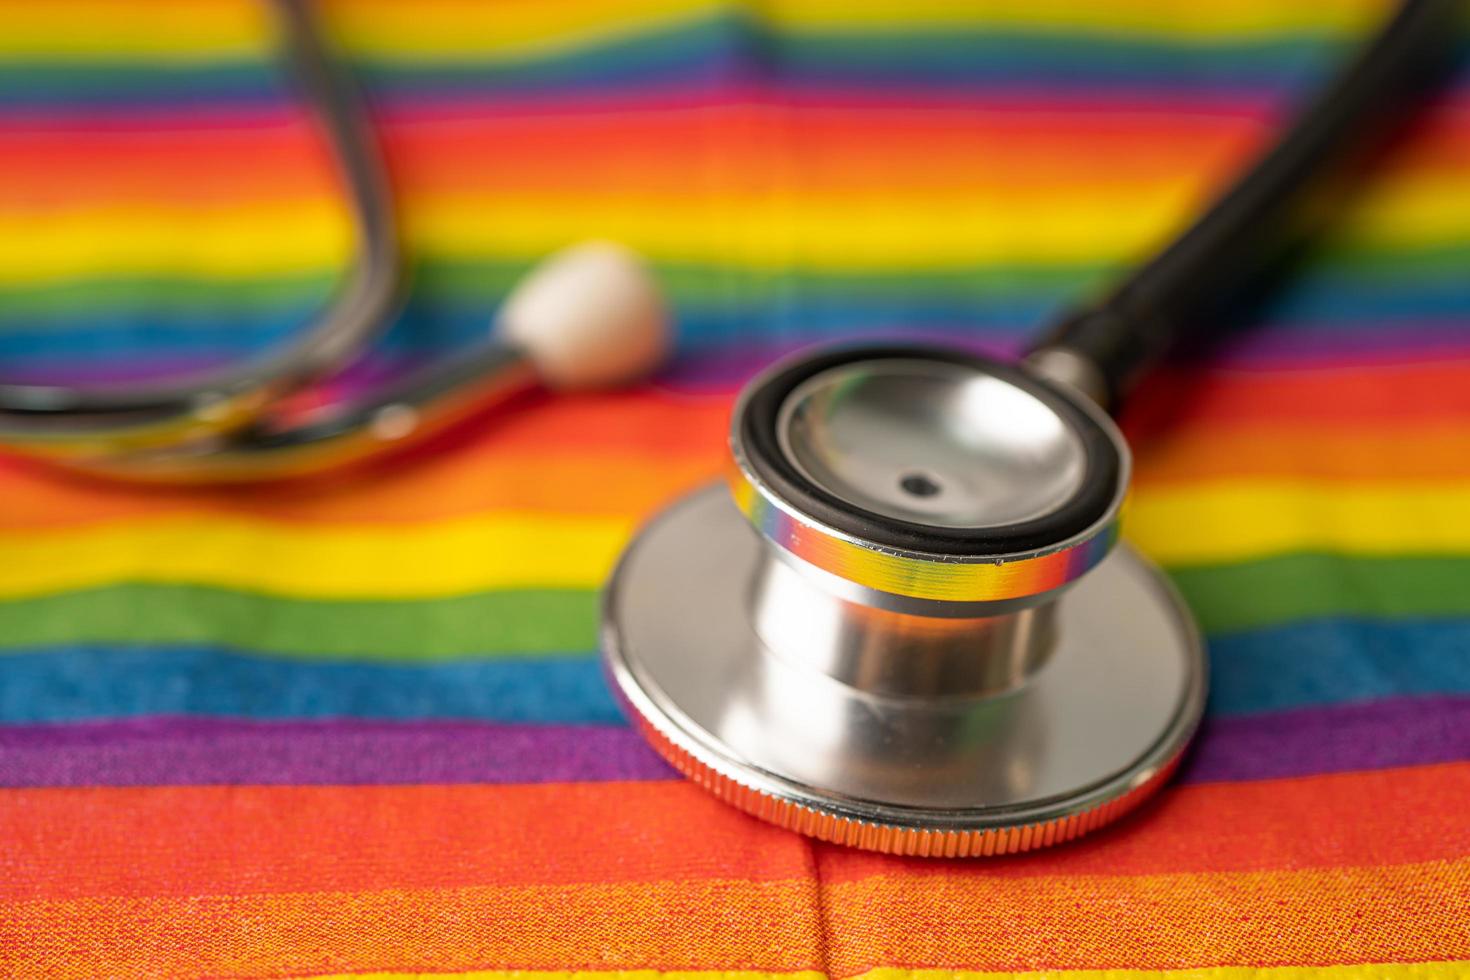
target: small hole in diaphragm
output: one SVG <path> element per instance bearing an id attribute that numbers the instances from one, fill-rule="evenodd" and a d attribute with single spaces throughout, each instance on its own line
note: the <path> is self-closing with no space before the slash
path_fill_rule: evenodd
<path id="1" fill-rule="evenodd" d="M 943 489 L 935 480 L 923 473 L 908 473 L 901 477 L 899 484 L 904 491 L 912 496 L 926 498 L 937 495 Z"/>

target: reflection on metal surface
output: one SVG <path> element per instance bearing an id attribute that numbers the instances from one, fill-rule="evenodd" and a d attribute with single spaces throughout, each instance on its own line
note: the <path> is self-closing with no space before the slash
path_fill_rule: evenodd
<path id="1" fill-rule="evenodd" d="M 828 369 L 800 385 L 787 399 L 776 424 L 782 450 L 810 480 L 853 505 L 892 518 L 954 528 L 988 528 L 1031 520 L 1053 511 L 1074 494 L 1082 483 L 1086 462 L 1080 440 L 1045 403 L 1023 389 L 963 365 L 914 358 L 863 361 Z"/>
<path id="2" fill-rule="evenodd" d="M 1007 614 L 984 617 L 944 617 L 895 612 L 841 598 L 825 589 L 823 580 L 796 560 L 766 549 L 754 574 L 750 622 L 768 650 L 791 662 L 805 664 L 859 690 L 880 694 L 936 697 L 1002 693 L 1016 687 L 1047 660 L 1054 646 L 1054 604 L 1048 603 Z"/>
<path id="3" fill-rule="evenodd" d="M 874 693 L 843 682 L 814 662 L 775 654 L 762 640 L 751 617 L 752 587 L 768 550 L 717 486 L 690 496 L 648 527 L 626 554 L 607 592 L 604 644 L 613 679 L 651 739 L 678 766 L 737 805 L 785 825 L 847 843 L 909 853 L 999 853 L 1066 839 L 1120 814 L 1164 779 L 1198 721 L 1204 697 L 1204 652 L 1177 599 L 1158 575 L 1124 547 L 1071 589 L 1056 607 L 1054 651 L 1027 683 L 1008 694 L 934 697 Z"/>

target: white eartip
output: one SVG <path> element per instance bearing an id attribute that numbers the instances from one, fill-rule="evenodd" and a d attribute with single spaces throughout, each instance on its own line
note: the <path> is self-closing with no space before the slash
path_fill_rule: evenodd
<path id="1" fill-rule="evenodd" d="M 525 351 L 544 383 L 557 391 L 626 385 L 652 372 L 666 356 L 669 345 L 669 327 L 665 305 L 651 274 L 632 251 L 611 242 L 595 241 L 574 245 L 551 256 L 527 275 L 506 300 L 496 321 L 501 337 Z"/>

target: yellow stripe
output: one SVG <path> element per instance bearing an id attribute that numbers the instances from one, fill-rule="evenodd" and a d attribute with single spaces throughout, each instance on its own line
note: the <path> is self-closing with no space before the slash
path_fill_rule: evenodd
<path id="1" fill-rule="evenodd" d="M 972 27 L 1067 33 L 1122 33 L 1178 39 L 1220 40 L 1254 38 L 1266 35 L 1357 33 L 1389 10 L 1388 0 L 1338 0 L 1324 4 L 1289 4 L 1232 0 L 1194 0 L 1187 4 L 1161 4 L 1155 0 L 994 0 L 964 3 L 949 0 L 809 0 L 767 0 L 753 5 L 771 22 L 786 27 L 826 30 L 854 28 L 886 32 L 896 27 Z"/>
<path id="2" fill-rule="evenodd" d="M 1173 970 L 1136 970 L 1128 969 L 1015 971 L 921 970 L 880 968 L 869 971 L 852 980 L 1461 980 L 1470 970 L 1470 961 L 1368 964 L 1324 966 L 1250 967 L 1207 967 Z M 393 972 L 338 974 L 310 977 L 303 980 L 503 980 L 826 980 L 827 974 L 815 971 L 776 973 L 749 971 L 578 971 L 482 970 L 478 971 L 430 974 Z"/>
<path id="3" fill-rule="evenodd" d="M 1352 484 L 1231 481 L 1171 490 L 1158 489 L 1137 493 L 1125 523 L 1125 534 L 1150 556 L 1165 564 L 1180 565 L 1236 561 L 1289 552 L 1318 550 L 1366 555 L 1415 554 L 1470 554 L 1470 483 L 1427 485 L 1415 488 Z"/>
<path id="4" fill-rule="evenodd" d="M 762 269 L 905 270 L 1020 262 L 1105 262 L 1139 254 L 1179 227 L 1200 195 L 1196 180 L 1129 188 L 1107 187 L 1026 190 L 984 186 L 953 193 L 711 195 L 663 196 L 532 194 L 408 196 L 401 202 L 407 244 L 414 254 L 461 261 L 536 256 L 588 237 L 612 237 L 657 260 L 731 265 Z M 339 201 L 321 200 L 216 208 L 124 208 L 47 212 L 0 212 L 0 286 L 95 276 L 193 275 L 204 278 L 281 275 L 341 267 L 351 251 L 351 227 Z M 1357 248 L 1420 248 L 1465 241 L 1470 224 L 1470 196 L 1465 179 L 1430 177 L 1383 184 L 1342 214 L 1333 241 Z"/>
<path id="5" fill-rule="evenodd" d="M 1385 8 L 1385 0 L 1341 0 L 1320 4 L 1204 0 L 1168 7 L 1151 0 L 992 0 L 972 5 L 943 0 L 770 0 L 743 3 L 706 0 L 539 0 L 535 3 L 486 3 L 481 0 L 419 0 L 409 3 L 374 0 L 330 0 L 324 13 L 334 36 L 356 54 L 384 61 L 521 58 L 668 27 L 674 23 L 739 12 L 779 31 L 891 33 L 896 30 L 966 29 L 1059 34 L 1101 33 L 1193 42 L 1256 40 L 1298 35 L 1342 35 L 1362 32 Z M 273 30 L 266 3 L 259 0 L 202 3 L 186 0 L 160 3 L 146 11 L 117 0 L 0 0 L 0 59 L 200 62 L 263 55 L 272 44 Z"/>
<path id="6" fill-rule="evenodd" d="M 518 59 L 665 28 L 678 23 L 738 13 L 782 33 L 865 33 L 891 35 L 897 31 L 957 30 L 1067 34 L 1112 34 L 1190 42 L 1245 41 L 1296 35 L 1343 35 L 1363 32 L 1385 9 L 1384 0 L 1355 0 L 1325 4 L 1277 4 L 1213 0 L 1165 7 L 1152 0 L 1098 3 L 1093 0 L 1002 0 L 965 4 L 947 0 L 768 0 L 720 3 L 694 0 L 601 0 L 505 5 L 466 0 L 428 0 L 413 4 L 335 0 L 328 9 L 333 33 L 347 48 L 378 61 Z"/>
<path id="7" fill-rule="evenodd" d="M 1183 187 L 1161 188 L 1142 188 L 1126 208 L 1117 207 L 1117 196 L 1050 188 L 1044 200 L 1023 191 L 978 187 L 961 194 L 895 193 L 881 196 L 801 194 L 691 196 L 686 198 L 601 196 L 577 200 L 565 195 L 430 199 L 415 203 L 405 211 L 405 232 L 420 251 L 445 257 L 538 254 L 586 236 L 618 239 L 654 259 L 777 269 L 797 267 L 828 269 L 917 268 L 1025 260 L 1080 261 L 1131 253 L 1172 225 L 1189 197 Z"/>
<path id="8" fill-rule="evenodd" d="M 382 63 L 478 61 L 484 63 L 528 60 L 670 30 L 716 17 L 736 5 L 699 0 L 543 0 L 537 3 L 485 3 L 480 0 L 435 0 L 410 4 L 356 0 L 332 0 L 325 13 L 334 39 L 356 55 Z"/>
<path id="9" fill-rule="evenodd" d="M 71 278 L 178 275 L 209 279 L 233 279 L 282 275 L 342 267 L 353 252 L 353 230 L 342 204 L 330 198 L 292 202 L 211 208 L 120 208 L 0 213 L 0 285 L 31 285 Z"/>
<path id="10" fill-rule="evenodd" d="M 621 241 L 656 259 L 741 265 L 755 268 L 888 269 L 948 267 L 1011 262 L 1095 262 L 1138 254 L 1179 228 L 1200 200 L 1198 181 L 1182 180 L 1143 187 L 1025 189 L 981 186 L 945 194 L 899 191 L 884 195 L 777 193 L 754 198 L 737 195 L 682 198 L 585 197 L 516 195 L 512 198 L 461 196 L 411 201 L 404 214 L 407 234 L 419 251 L 449 257 L 540 254 L 582 237 L 605 237 Z M 1384 183 L 1345 209 L 1334 225 L 1333 242 L 1352 247 L 1423 247 L 1465 240 L 1470 224 L 1470 195 L 1466 179 L 1434 177 Z"/>
<path id="11" fill-rule="evenodd" d="M 130 581 L 195 583 L 294 596 L 323 598 L 432 597 L 516 587 L 597 588 L 633 528 L 633 520 L 503 512 L 452 520 L 384 525 L 315 525 L 204 515 L 8 533 L 0 538 L 0 595 L 23 596 Z M 1470 554 L 1470 482 L 1411 489 L 1328 483 L 1312 484 L 1246 481 L 1137 492 L 1125 522 L 1126 534 L 1156 560 L 1173 565 L 1230 562 L 1286 552 L 1320 550 L 1356 554 Z"/>
<path id="12" fill-rule="evenodd" d="M 605 576 L 632 528 L 631 521 L 498 514 L 424 525 L 357 527 L 299 527 L 255 521 L 201 517 L 97 526 L 57 532 L 9 533 L 0 539 L 0 596 L 30 595 L 123 581 L 198 583 L 270 593 L 321 598 L 432 597 L 508 588 L 594 588 Z"/>
<path id="13" fill-rule="evenodd" d="M 177 65 L 255 57 L 270 51 L 274 43 L 274 25 L 267 5 L 259 0 L 219 0 L 205 4 L 192 0 L 155 0 L 146 6 L 117 0 L 0 0 L 0 60 L 65 62 L 79 60 L 166 62 Z"/>

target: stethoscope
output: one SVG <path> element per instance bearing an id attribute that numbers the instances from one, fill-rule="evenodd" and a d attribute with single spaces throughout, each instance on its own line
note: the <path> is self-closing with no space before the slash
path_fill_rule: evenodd
<path id="1" fill-rule="evenodd" d="M 641 732 L 676 768 L 729 803 L 769 822 L 826 840 L 883 852 L 932 856 L 1003 855 L 1067 841 L 1121 817 L 1153 794 L 1177 767 L 1204 711 L 1207 656 L 1188 609 L 1163 575 L 1117 538 L 1131 467 L 1128 447 L 1109 415 L 1144 371 L 1184 334 L 1200 327 L 1288 241 L 1333 164 L 1346 162 L 1423 81 L 1457 28 L 1457 4 L 1411 0 L 1272 150 L 1181 237 L 1097 303 L 1063 318 L 1017 363 L 911 344 L 824 348 L 776 364 L 746 385 L 732 414 L 728 484 L 699 490 L 656 516 L 628 546 L 604 595 L 603 647 L 610 675 Z"/>
<path id="2" fill-rule="evenodd" d="M 1460 26 L 1457 0 L 1408 0 L 1271 151 L 1177 240 L 1098 302 L 1067 315 L 1016 363 L 912 343 L 825 347 L 777 363 L 746 385 L 733 411 L 728 480 L 675 502 L 634 537 L 605 590 L 602 641 L 608 672 L 640 730 L 676 768 L 747 813 L 826 840 L 893 853 L 953 856 L 1012 853 L 1068 840 L 1120 817 L 1152 794 L 1178 765 L 1205 708 L 1207 655 L 1188 611 L 1162 574 L 1117 538 L 1131 470 L 1128 446 L 1109 416 L 1144 371 L 1185 335 L 1197 331 L 1294 239 L 1332 178 L 1367 148 L 1441 65 Z M 529 386 L 564 390 L 623 383 L 651 371 L 668 348 L 667 316 L 651 277 L 631 252 L 598 242 L 554 256 L 512 291 L 483 346 L 428 365 L 370 394 L 300 414 L 281 410 L 287 399 L 346 368 L 394 314 L 403 285 L 389 193 L 364 112 L 300 0 L 277 0 L 286 57 L 328 135 L 352 206 L 359 248 L 343 287 L 326 313 L 284 347 L 213 373 L 125 387 L 0 384 L 0 440 L 10 449 L 85 471 L 138 480 L 235 482 L 293 476 L 356 461 L 438 432 Z"/>

